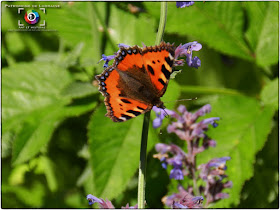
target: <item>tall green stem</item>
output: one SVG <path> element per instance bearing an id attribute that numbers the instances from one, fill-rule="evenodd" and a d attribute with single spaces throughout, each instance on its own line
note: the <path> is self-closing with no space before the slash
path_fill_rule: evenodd
<path id="1" fill-rule="evenodd" d="M 150 111 L 146 113 L 145 112 L 144 118 L 142 132 L 141 142 L 140 157 L 139 169 L 138 188 L 138 207 L 139 209 L 143 209 L 145 205 L 145 193 L 146 173 L 146 155 L 148 138 L 148 134 L 150 117 Z M 162 40 L 165 27 L 166 20 L 167 14 L 167 2 L 161 2 L 161 13 L 159 26 L 157 35 L 156 40 L 156 45 L 160 44 L 161 40 Z"/>
<path id="2" fill-rule="evenodd" d="M 166 21 L 167 17 L 167 2 L 161 2 L 161 13 L 160 20 L 159 24 L 158 31 L 155 44 L 157 45 L 160 44 L 161 40 L 162 40 L 165 28 Z"/>
<path id="3" fill-rule="evenodd" d="M 142 133 L 141 141 L 140 158 L 139 168 L 138 187 L 138 207 L 139 209 L 143 209 L 145 205 L 145 193 L 146 175 L 146 153 L 147 149 L 148 133 L 150 117 L 150 111 L 146 113 L 145 113 L 144 117 Z"/>

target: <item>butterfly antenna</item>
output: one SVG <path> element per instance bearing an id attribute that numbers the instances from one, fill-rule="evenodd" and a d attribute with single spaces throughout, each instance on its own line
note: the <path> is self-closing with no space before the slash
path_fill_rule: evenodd
<path id="1" fill-rule="evenodd" d="M 163 109 L 164 113 L 164 116 L 165 118 L 169 118 L 169 114 L 164 110 L 166 109 Z"/>
<path id="2" fill-rule="evenodd" d="M 195 98 L 187 99 L 181 99 L 176 101 L 186 101 L 197 100 L 198 98 L 196 96 Z"/>
<path id="3" fill-rule="evenodd" d="M 188 101 L 197 100 L 198 98 L 196 96 L 195 98 L 185 99 L 176 100 L 176 102 L 179 101 Z M 163 102 L 166 103 L 175 102 L 173 101 L 166 101 L 168 102 Z"/>

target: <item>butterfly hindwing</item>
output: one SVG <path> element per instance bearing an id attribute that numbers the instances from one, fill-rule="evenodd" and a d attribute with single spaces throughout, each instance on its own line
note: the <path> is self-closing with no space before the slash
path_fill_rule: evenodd
<path id="1" fill-rule="evenodd" d="M 130 94 L 125 91 L 128 89 L 119 87 L 123 85 L 119 84 L 120 78 L 119 71 L 115 70 L 113 66 L 109 66 L 101 75 L 95 76 L 99 81 L 100 86 L 99 87 L 100 92 L 106 97 L 104 101 L 106 106 L 107 112 L 106 116 L 110 117 L 114 122 L 122 122 L 137 116 L 150 110 L 151 110 L 152 106 L 126 96 L 128 94 Z"/>

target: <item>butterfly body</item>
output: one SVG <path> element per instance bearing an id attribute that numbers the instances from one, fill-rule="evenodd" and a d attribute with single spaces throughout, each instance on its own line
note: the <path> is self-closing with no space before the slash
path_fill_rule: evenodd
<path id="1" fill-rule="evenodd" d="M 154 105 L 160 108 L 164 108 L 163 102 L 159 99 L 162 97 L 166 90 L 174 62 L 175 46 L 162 42 L 159 46 L 141 48 L 137 46 L 126 48 L 121 48 L 115 59 L 113 64 L 104 70 L 102 74 L 96 76 L 96 78 L 99 82 L 99 90 L 105 97 L 104 101 L 106 106 L 107 112 L 106 116 L 110 117 L 115 122 L 122 122 L 137 116 L 151 110 Z"/>

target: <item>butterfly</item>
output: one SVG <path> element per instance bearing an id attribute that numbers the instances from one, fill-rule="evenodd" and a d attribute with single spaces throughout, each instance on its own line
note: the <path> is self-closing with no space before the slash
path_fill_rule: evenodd
<path id="1" fill-rule="evenodd" d="M 128 120 L 151 110 L 153 106 L 156 106 L 163 109 L 165 108 L 163 103 L 160 99 L 165 93 L 172 72 L 173 63 L 174 65 L 175 46 L 171 44 L 163 42 L 159 45 L 141 48 L 137 46 L 125 48 L 121 47 L 112 65 L 106 68 L 100 75 L 96 75 L 95 77 L 99 82 L 99 90 L 105 98 L 104 102 L 106 106 L 107 112 L 106 116 L 110 118 L 115 122 L 122 122 Z"/>

